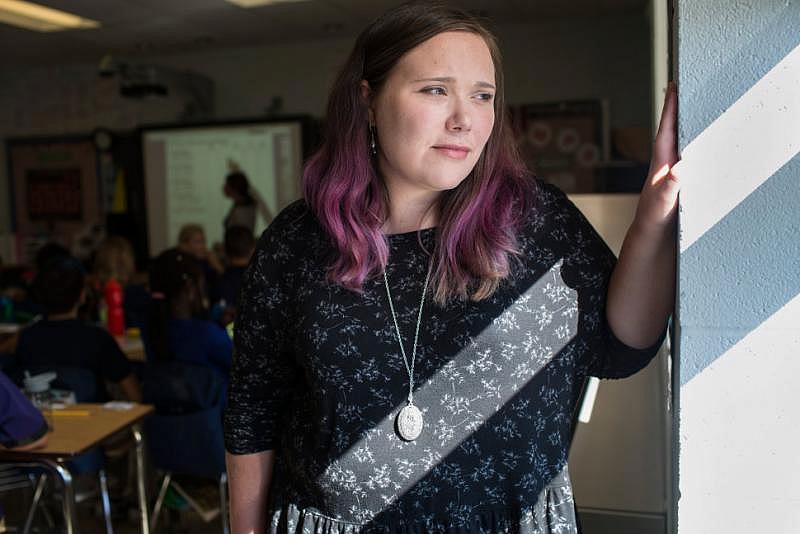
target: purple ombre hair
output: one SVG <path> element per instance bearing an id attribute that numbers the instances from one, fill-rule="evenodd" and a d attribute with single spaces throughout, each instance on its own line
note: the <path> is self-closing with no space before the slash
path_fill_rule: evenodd
<path id="1" fill-rule="evenodd" d="M 327 233 L 338 253 L 328 270 L 329 280 L 358 292 L 366 279 L 381 272 L 388 261 L 389 246 L 381 229 L 389 214 L 388 194 L 369 149 L 368 106 L 361 93 L 360 83 L 364 80 L 378 93 L 390 72 L 404 54 L 439 33 L 450 31 L 465 31 L 481 36 L 489 48 L 495 69 L 495 122 L 488 141 L 473 170 L 457 187 L 441 194 L 438 203 L 439 215 L 436 244 L 433 252 L 434 270 L 431 282 L 436 303 L 442 304 L 455 297 L 481 300 L 491 295 L 510 271 L 510 258 L 518 252 L 516 234 L 531 204 L 533 187 L 531 178 L 520 158 L 506 117 L 503 92 L 504 84 L 500 54 L 495 38 L 475 17 L 461 10 L 428 2 L 411 2 L 388 11 L 363 31 L 333 85 L 329 99 L 324 142 L 304 168 L 303 183 L 305 199 Z"/>

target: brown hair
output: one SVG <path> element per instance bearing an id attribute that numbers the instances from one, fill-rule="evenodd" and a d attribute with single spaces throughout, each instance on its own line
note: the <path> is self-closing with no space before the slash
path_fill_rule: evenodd
<path id="1" fill-rule="evenodd" d="M 135 259 L 132 244 L 126 239 L 119 236 L 111 236 L 101 243 L 96 252 L 93 265 L 93 273 L 100 281 L 105 282 L 110 279 L 114 279 L 118 281 L 123 285 L 128 284 L 135 273 Z"/>
<path id="2" fill-rule="evenodd" d="M 200 224 L 190 223 L 182 226 L 180 229 L 178 237 L 178 243 L 182 244 L 186 243 L 192 239 L 192 237 L 198 234 L 203 234 L 205 237 L 205 233 L 203 228 Z"/>

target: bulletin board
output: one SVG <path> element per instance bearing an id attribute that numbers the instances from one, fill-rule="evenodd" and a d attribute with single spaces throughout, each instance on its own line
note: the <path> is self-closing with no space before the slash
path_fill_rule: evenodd
<path id="1" fill-rule="evenodd" d="M 598 192 L 596 172 L 609 158 L 609 132 L 607 107 L 602 100 L 586 100 L 522 105 L 512 108 L 512 116 L 519 150 L 527 166 L 539 177 L 554 184 L 567 193 L 591 193 Z"/>
<path id="2" fill-rule="evenodd" d="M 91 138 L 87 137 L 16 139 L 7 141 L 12 227 L 17 236 L 18 257 L 24 261 L 29 261 L 33 253 L 43 242 L 56 241 L 70 249 L 74 248 L 76 236 L 84 234 L 88 229 L 104 223 L 104 210 L 100 197 L 97 152 Z"/>

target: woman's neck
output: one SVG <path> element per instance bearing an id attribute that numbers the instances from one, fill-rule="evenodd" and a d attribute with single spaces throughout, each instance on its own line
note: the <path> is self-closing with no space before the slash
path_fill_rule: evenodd
<path id="1" fill-rule="evenodd" d="M 427 192 L 416 195 L 403 195 L 390 193 L 390 203 L 389 216 L 381 229 L 387 235 L 405 233 L 435 227 L 438 223 L 438 210 L 436 204 L 440 193 L 431 194 Z"/>

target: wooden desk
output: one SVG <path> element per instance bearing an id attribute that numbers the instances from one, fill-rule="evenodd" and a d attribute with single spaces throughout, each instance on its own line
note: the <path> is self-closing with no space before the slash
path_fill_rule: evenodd
<path id="1" fill-rule="evenodd" d="M 15 353 L 19 337 L 19 332 L 21 328 L 20 324 L 10 323 L 0 323 L 0 353 Z"/>
<path id="2" fill-rule="evenodd" d="M 0 335 L 9 335 L 18 333 L 22 326 L 18 324 L 14 323 L 0 323 Z"/>
<path id="3" fill-rule="evenodd" d="M 123 352 L 130 361 L 142 362 L 146 361 L 146 355 L 142 337 L 133 337 L 125 335 L 127 336 L 115 336 L 115 339 Z"/>
<path id="4" fill-rule="evenodd" d="M 92 448 L 111 436 L 125 430 L 131 430 L 136 444 L 137 487 L 140 512 L 141 533 L 149 534 L 149 528 L 145 488 L 144 453 L 142 435 L 137 424 L 154 410 L 151 405 L 135 405 L 131 410 L 121 411 L 105 409 L 101 404 L 86 403 L 67 406 L 61 415 L 45 413 L 53 427 L 47 446 L 40 449 L 29 451 L 0 451 L 0 461 L 12 462 L 17 465 L 36 466 L 44 466 L 60 479 L 64 489 L 63 510 L 68 534 L 76 533 L 75 501 L 71 475 L 66 467 L 66 463 L 72 458 Z M 71 412 L 82 415 L 66 415 Z"/>

